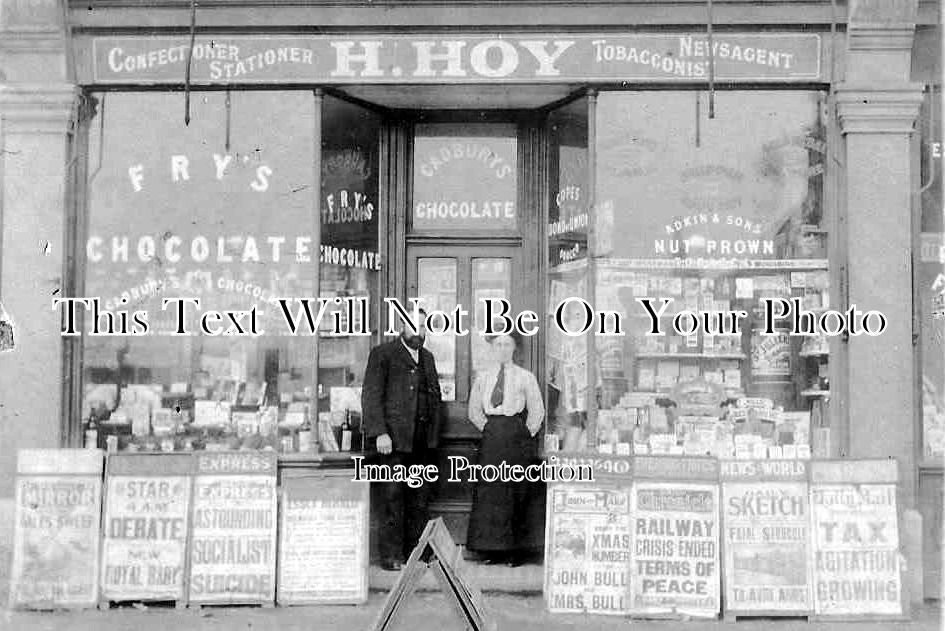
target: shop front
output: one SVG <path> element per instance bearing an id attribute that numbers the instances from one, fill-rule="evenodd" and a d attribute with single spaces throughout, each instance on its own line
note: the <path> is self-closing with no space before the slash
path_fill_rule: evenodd
<path id="1" fill-rule="evenodd" d="M 360 424 L 360 392 L 370 348 L 386 338 L 390 299 L 420 298 L 430 312 L 468 309 L 471 335 L 429 334 L 446 412 L 437 457 L 442 472 L 453 455 L 475 460 L 481 433 L 467 420 L 472 380 L 492 359 L 484 337 L 487 300 L 507 299 L 510 313 L 539 313 L 538 333 L 525 339 L 517 361 L 536 374 L 545 393 L 544 457 L 588 460 L 601 470 L 606 490 L 649 524 L 635 534 L 634 565 L 625 578 L 656 593 L 681 582 L 668 542 L 681 535 L 662 523 L 682 495 L 715 592 L 699 594 L 696 616 L 738 598 L 728 576 L 789 580 L 772 567 L 771 544 L 807 552 L 809 521 L 833 508 L 807 504 L 816 484 L 894 484 L 892 521 L 904 542 L 915 534 L 925 545 L 925 595 L 938 594 L 941 500 L 941 366 L 935 359 L 935 296 L 912 296 L 913 273 L 936 289 L 933 235 L 941 232 L 940 158 L 925 149 L 939 144 L 937 5 L 858 3 L 832 12 L 829 2 L 812 12 L 769 3 L 721 3 L 708 30 L 704 14 L 670 4 L 612 5 L 598 19 L 578 18 L 581 6 L 434 9 L 436 27 L 420 19 L 421 5 L 277 8 L 265 17 L 237 4 L 197 8 L 195 39 L 188 39 L 186 7 L 149 15 L 141 6 L 70 7 L 66 48 L 76 86 L 63 214 L 62 295 L 97 298 L 53 315 L 66 332 L 46 384 L 62 389 L 61 421 L 43 420 L 58 440 L 19 440 L 11 445 L 100 448 L 117 462 L 128 455 L 163 454 L 186 469 L 212 453 L 254 452 L 277 469 L 279 488 L 317 499 L 307 482 L 354 468 L 352 456 L 370 454 Z M 573 539 L 584 517 L 569 516 L 566 496 L 577 489 L 535 486 L 528 530 L 552 610 L 661 614 L 663 597 L 628 592 L 634 604 L 571 600 L 557 579 L 559 541 Z M 718 505 L 764 482 L 801 502 L 797 522 L 745 557 L 724 556 Z M 440 477 L 430 501 L 458 544 L 465 543 L 472 498 L 471 484 Z M 4 305 L 17 318 L 26 289 L 11 279 L 28 272 L 5 254 L 0 269 Z M 894 460 L 899 466 L 844 480 L 837 460 Z M 904 516 L 922 511 L 924 533 L 911 533 Z M 8 227 L 17 205 L 8 205 L 3 243 L 17 249 Z M 919 250 L 923 266 L 902 266 L 902 253 Z M 794 610 L 815 608 L 809 593 Z M 11 386 L 8 407 L 23 406 Z"/>

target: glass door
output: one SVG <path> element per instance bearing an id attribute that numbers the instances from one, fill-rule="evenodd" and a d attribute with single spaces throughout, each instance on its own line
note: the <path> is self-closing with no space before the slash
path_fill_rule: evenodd
<path id="1" fill-rule="evenodd" d="M 428 333 L 426 345 L 436 359 L 446 414 L 441 430 L 437 460 L 442 473 L 449 470 L 449 456 L 462 456 L 475 461 L 481 434 L 467 419 L 468 396 L 475 374 L 490 362 L 489 343 L 479 333 L 485 326 L 485 299 L 493 299 L 497 311 L 501 311 L 499 299 L 510 302 L 510 314 L 535 307 L 537 290 L 524 265 L 525 228 L 535 205 L 526 203 L 522 194 L 520 156 L 523 145 L 518 125 L 507 122 L 458 121 L 462 116 L 443 122 L 421 122 L 413 127 L 411 183 L 406 226 L 406 256 L 405 297 L 419 297 L 428 312 L 441 311 L 452 315 L 458 305 L 467 312 L 463 323 L 469 335 Z M 447 476 L 442 476 L 430 504 L 431 517 L 442 516 L 457 541 L 464 543 L 473 490 L 466 483 L 441 483 Z M 434 330 L 444 324 L 443 318 L 433 317 L 430 322 Z M 533 370 L 527 355 L 520 353 L 523 365 Z"/>
<path id="2" fill-rule="evenodd" d="M 457 306 L 468 312 L 463 322 L 470 335 L 460 336 L 450 333 L 439 335 L 432 332 L 427 335 L 426 347 L 434 354 L 440 379 L 441 391 L 450 411 L 450 419 L 444 433 L 462 435 L 467 434 L 466 409 L 471 382 L 477 372 L 490 362 L 488 343 L 480 333 L 486 326 L 486 301 L 491 301 L 494 315 L 502 311 L 498 300 L 506 300 L 510 306 L 509 315 L 517 313 L 522 307 L 515 298 L 517 285 L 522 279 L 516 279 L 512 271 L 518 267 L 519 248 L 514 246 L 443 246 L 431 244 L 410 247 L 408 253 L 408 297 L 418 297 L 428 312 L 441 311 L 452 317 Z M 434 331 L 445 324 L 443 317 L 435 316 L 429 321 Z"/>

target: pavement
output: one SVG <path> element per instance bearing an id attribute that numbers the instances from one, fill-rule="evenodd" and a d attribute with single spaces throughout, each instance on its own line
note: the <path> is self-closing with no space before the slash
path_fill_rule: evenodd
<path id="1" fill-rule="evenodd" d="M 211 608 L 178 610 L 168 607 L 129 607 L 73 612 L 20 612 L 0 611 L 0 628 L 4 631 L 350 631 L 370 631 L 374 620 L 386 597 L 384 592 L 372 592 L 368 603 L 357 606 L 320 606 L 263 608 Z M 741 619 L 736 622 L 714 621 L 646 621 L 619 617 L 554 614 L 548 613 L 540 595 L 526 596 L 486 592 L 483 603 L 494 622 L 496 631 L 549 631 L 583 629 L 592 630 L 677 631 L 727 630 L 732 631 L 877 631 L 889 629 L 939 631 L 942 627 L 940 605 L 928 602 L 913 613 L 912 620 L 905 622 L 809 622 L 805 620 Z M 463 625 L 442 593 L 427 591 L 414 593 L 404 604 L 388 631 L 463 631 Z"/>

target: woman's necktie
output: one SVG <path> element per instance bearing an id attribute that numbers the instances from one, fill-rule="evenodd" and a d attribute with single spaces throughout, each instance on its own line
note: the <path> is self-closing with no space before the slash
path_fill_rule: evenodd
<path id="1" fill-rule="evenodd" d="M 504 396 L 504 364 L 502 364 L 498 373 L 495 385 L 491 395 L 490 401 L 493 408 L 501 406 Z"/>

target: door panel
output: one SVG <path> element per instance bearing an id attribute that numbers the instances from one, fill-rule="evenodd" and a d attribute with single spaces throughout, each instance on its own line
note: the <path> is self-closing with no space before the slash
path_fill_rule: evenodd
<path id="1" fill-rule="evenodd" d="M 470 388 L 476 372 L 489 362 L 488 344 L 479 334 L 485 327 L 485 309 L 479 300 L 489 298 L 509 300 L 511 315 L 528 306 L 521 304 L 523 278 L 514 271 L 521 268 L 521 246 L 441 245 L 407 245 L 407 299 L 419 297 L 427 311 L 442 310 L 452 315 L 457 305 L 468 312 L 463 324 L 470 334 L 463 336 L 428 333 L 425 345 L 435 356 L 447 413 L 442 429 L 436 460 L 441 475 L 431 499 L 430 516 L 443 518 L 457 542 L 465 542 L 469 512 L 471 508 L 472 486 L 464 482 L 446 482 L 449 477 L 450 456 L 460 456 L 476 462 L 480 433 L 468 420 L 467 411 Z M 431 322 L 433 326 L 443 323 L 435 318 Z"/>
<path id="2" fill-rule="evenodd" d="M 427 334 L 426 346 L 436 359 L 441 385 L 449 412 L 449 421 L 443 432 L 448 437 L 473 437 L 479 434 L 466 420 L 468 396 L 475 370 L 488 360 L 487 343 L 478 333 L 485 325 L 483 308 L 479 300 L 487 298 L 504 298 L 510 302 L 512 315 L 524 308 L 514 297 L 521 296 L 520 279 L 512 272 L 520 266 L 520 246 L 460 246 L 408 245 L 408 279 L 407 298 L 419 297 L 428 311 L 443 310 L 452 315 L 457 305 L 469 312 L 463 321 L 470 334 L 465 336 Z M 443 321 L 434 318 L 430 324 L 439 325 Z"/>
<path id="3" fill-rule="evenodd" d="M 534 157 L 534 147 L 526 142 L 526 126 L 512 116 L 488 121 L 464 114 L 431 117 L 421 113 L 412 123 L 408 170 L 409 190 L 405 195 L 405 282 L 398 288 L 406 298 L 422 297 L 424 306 L 452 314 L 457 304 L 466 311 L 464 326 L 470 333 L 462 336 L 428 334 L 426 343 L 436 359 L 447 410 L 436 458 L 441 475 L 431 498 L 430 517 L 442 517 L 458 543 L 465 543 L 472 496 L 472 486 L 462 482 L 449 482 L 449 456 L 461 456 L 476 462 L 481 434 L 467 419 L 468 397 L 474 376 L 490 359 L 488 343 L 478 334 L 485 326 L 484 298 L 501 298 L 510 301 L 510 316 L 524 309 L 535 310 L 539 302 L 536 261 L 541 204 L 534 194 L 538 186 L 523 186 L 527 182 L 537 183 L 538 173 L 529 171 L 525 157 Z M 527 351 L 534 351 L 530 342 L 518 358 L 527 369 L 537 369 Z"/>

